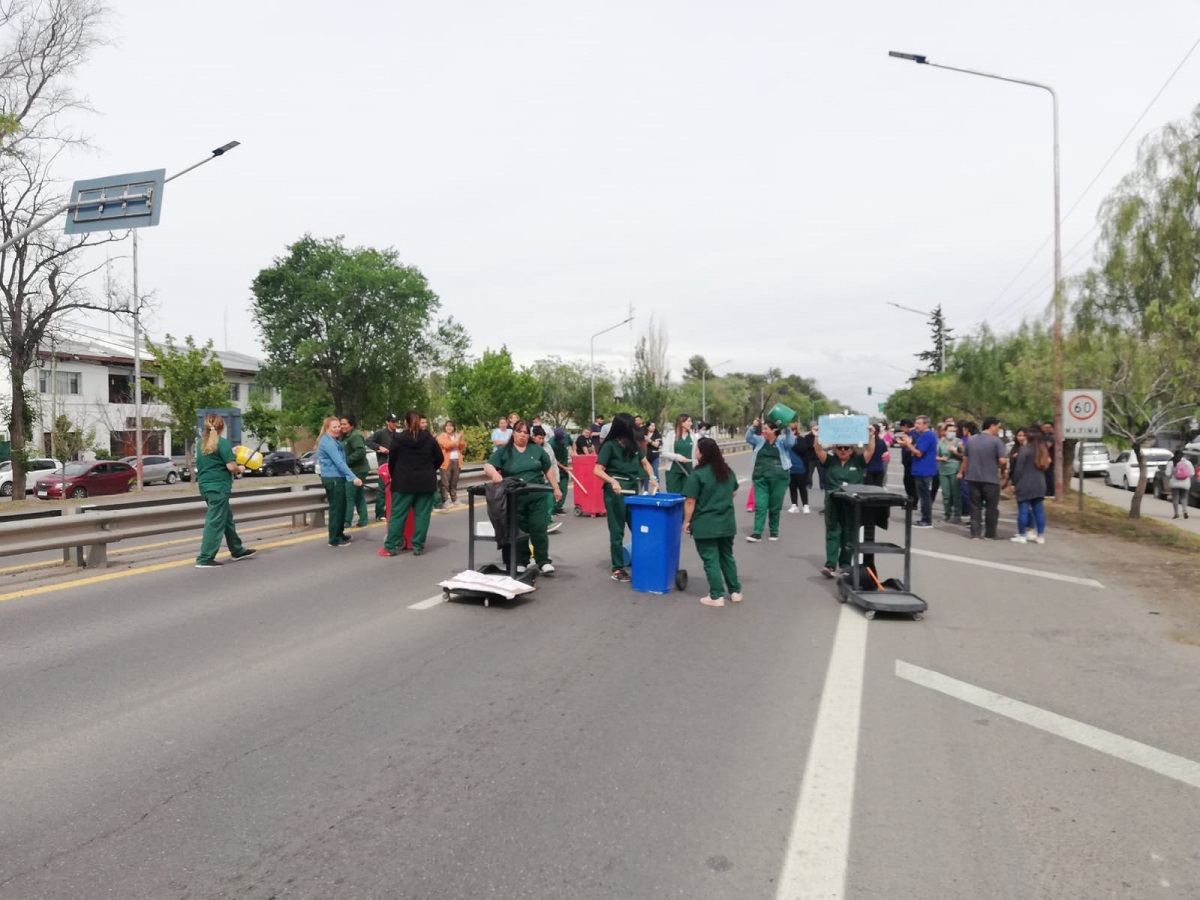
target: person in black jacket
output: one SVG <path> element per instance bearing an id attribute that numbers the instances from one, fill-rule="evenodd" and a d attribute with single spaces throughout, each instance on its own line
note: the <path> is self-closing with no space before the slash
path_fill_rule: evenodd
<path id="1" fill-rule="evenodd" d="M 394 413 L 389 413 L 386 418 L 385 426 L 372 433 L 365 441 L 367 448 L 375 451 L 377 455 L 377 461 L 380 472 L 380 483 L 375 500 L 375 521 L 381 521 L 385 518 L 386 504 L 386 492 L 389 486 L 383 482 L 382 472 L 387 466 L 389 447 L 398 427 L 399 417 Z"/>
<path id="2" fill-rule="evenodd" d="M 387 457 L 391 481 L 392 507 L 384 546 L 377 553 L 381 556 L 394 556 L 403 540 L 404 524 L 410 508 L 414 510 L 413 555 L 418 556 L 423 553 L 438 483 L 438 471 L 444 458 L 442 450 L 433 435 L 420 427 L 421 414 L 413 408 L 406 413 L 404 431 L 398 431 L 392 436 Z"/>

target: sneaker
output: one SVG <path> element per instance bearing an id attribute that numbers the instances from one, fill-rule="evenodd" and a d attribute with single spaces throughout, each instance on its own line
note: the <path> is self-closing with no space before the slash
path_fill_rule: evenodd
<path id="1" fill-rule="evenodd" d="M 1011 536 L 1010 540 L 1011 542 L 1021 544 L 1025 544 L 1028 542 L 1026 537 L 1022 534 Z"/>
<path id="2" fill-rule="evenodd" d="M 617 569 L 613 571 L 611 576 L 612 580 L 620 582 L 631 582 L 631 575 L 622 569 Z"/>
<path id="3" fill-rule="evenodd" d="M 382 547 L 377 550 L 377 556 L 384 557 L 393 557 L 399 555 L 394 551 L 392 551 Z"/>
<path id="4" fill-rule="evenodd" d="M 793 503 L 787 511 L 790 514 L 798 514 L 800 511 L 799 506 Z"/>
<path id="5" fill-rule="evenodd" d="M 768 537 L 769 542 L 770 541 L 777 541 L 779 540 L 779 536 L 777 534 L 773 534 Z"/>
<path id="6" fill-rule="evenodd" d="M 743 595 L 739 592 L 733 592 L 730 596 L 730 600 L 734 603 L 740 603 L 743 599 Z"/>
<path id="7" fill-rule="evenodd" d="M 350 535 L 343 534 L 342 539 L 342 544 L 348 544 L 352 543 L 352 539 Z"/>
<path id="8" fill-rule="evenodd" d="M 745 537 L 747 542 L 761 542 L 762 538 L 761 534 L 752 534 Z"/>
<path id="9" fill-rule="evenodd" d="M 1025 537 L 1026 537 L 1028 541 L 1032 542 L 1036 540 L 1037 535 L 1036 531 L 1032 529 L 1028 529 L 1025 533 Z"/>
<path id="10" fill-rule="evenodd" d="M 1041 545 L 1045 545 L 1045 539 L 1043 535 L 1037 535 L 1035 539 L 1034 539 L 1037 544 Z"/>
<path id="11" fill-rule="evenodd" d="M 547 528 L 547 534 L 553 533 L 559 531 L 562 527 L 563 523 L 559 522 L 552 522 Z"/>
<path id="12" fill-rule="evenodd" d="M 835 577 L 836 570 L 833 567 L 826 566 L 821 569 L 821 574 L 825 577 L 831 579 Z"/>
<path id="13" fill-rule="evenodd" d="M 249 558 L 253 556 L 257 553 L 257 549 L 249 548 L 245 548 L 242 553 L 236 556 L 231 556 L 235 560 L 240 560 Z"/>
<path id="14" fill-rule="evenodd" d="M 195 564 L 195 568 L 202 569 L 206 569 L 222 567 L 223 564 L 214 560 L 210 560 L 203 562 L 198 562 Z"/>
<path id="15" fill-rule="evenodd" d="M 713 598 L 709 596 L 704 596 L 700 598 L 700 602 L 705 605 L 713 607 L 723 607 L 725 603 L 724 597 L 717 598 Z"/>
<path id="16" fill-rule="evenodd" d="M 548 562 L 540 567 L 542 574 L 553 574 L 556 570 L 552 563 Z"/>
<path id="17" fill-rule="evenodd" d="M 516 568 L 516 574 L 522 574 L 526 572 L 528 567 L 524 565 L 518 565 Z"/>
<path id="18" fill-rule="evenodd" d="M 914 524 L 913 528 L 930 528 L 934 527 L 932 522 L 918 522 Z"/>
<path id="19" fill-rule="evenodd" d="M 414 557 L 423 555 L 424 548 L 415 548 L 412 550 L 412 554 Z"/>
<path id="20" fill-rule="evenodd" d="M 802 513 L 805 514 L 810 514 L 811 511 L 809 505 L 806 504 L 802 506 Z"/>

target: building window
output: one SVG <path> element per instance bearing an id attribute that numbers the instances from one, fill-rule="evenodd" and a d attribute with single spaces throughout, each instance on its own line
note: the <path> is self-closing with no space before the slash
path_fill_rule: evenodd
<path id="1" fill-rule="evenodd" d="M 54 377 L 53 382 L 56 388 L 54 392 L 60 395 L 79 395 L 81 391 L 81 373 L 75 372 L 57 371 L 53 373 Z M 51 371 L 44 369 L 39 369 L 39 392 L 43 394 L 51 393 Z"/>
<path id="2" fill-rule="evenodd" d="M 108 403 L 133 403 L 133 379 L 131 374 L 121 373 L 110 373 L 108 377 Z"/>
<path id="3" fill-rule="evenodd" d="M 232 382 L 228 384 L 229 390 L 229 400 L 234 401 L 240 401 L 240 383 Z"/>

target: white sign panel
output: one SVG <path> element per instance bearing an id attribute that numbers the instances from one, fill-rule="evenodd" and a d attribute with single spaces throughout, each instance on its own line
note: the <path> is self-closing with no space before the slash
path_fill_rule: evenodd
<path id="1" fill-rule="evenodd" d="M 1085 438 L 1102 439 L 1104 435 L 1103 416 L 1103 391 L 1083 389 L 1064 391 L 1062 399 L 1064 438 Z"/>
<path id="2" fill-rule="evenodd" d="M 869 418 L 864 415 L 821 415 L 818 420 L 820 442 L 823 446 L 840 445 L 865 445 L 869 439 Z"/>

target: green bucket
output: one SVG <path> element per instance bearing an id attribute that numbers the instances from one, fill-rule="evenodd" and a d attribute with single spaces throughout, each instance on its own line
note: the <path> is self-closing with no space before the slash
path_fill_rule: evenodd
<path id="1" fill-rule="evenodd" d="M 796 412 L 782 403 L 777 403 L 770 411 L 767 415 L 767 419 L 772 420 L 777 420 L 785 426 L 789 424 L 796 416 Z"/>

